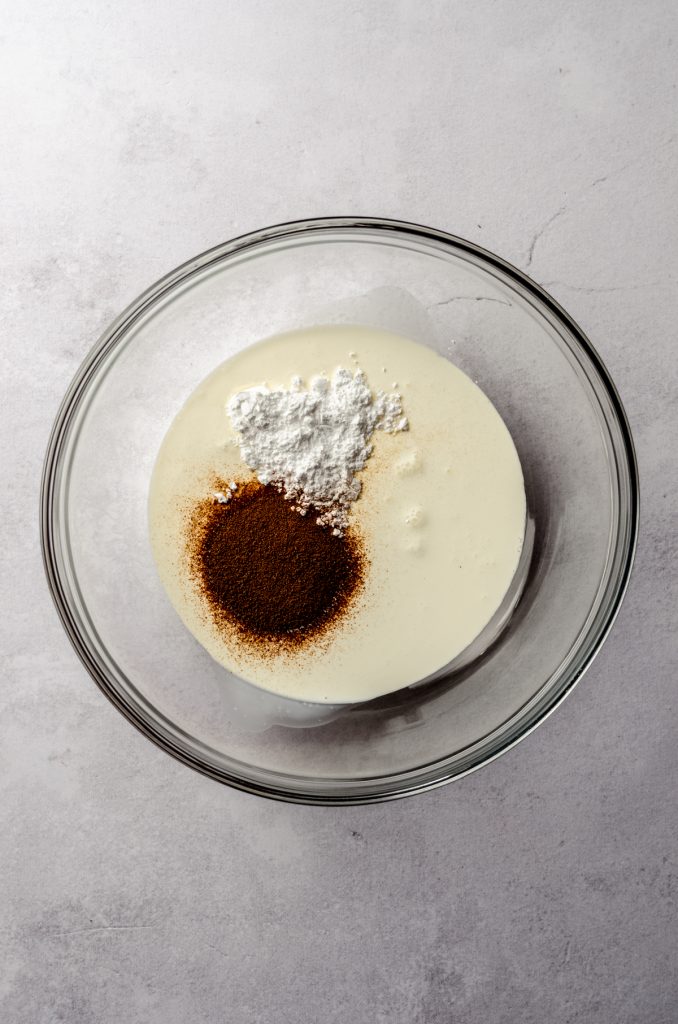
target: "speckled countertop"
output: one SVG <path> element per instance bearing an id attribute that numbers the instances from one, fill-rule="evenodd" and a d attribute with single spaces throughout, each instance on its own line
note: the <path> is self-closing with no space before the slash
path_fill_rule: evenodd
<path id="1" fill-rule="evenodd" d="M 456 2 L 452 0 L 228 0 L 96 3 L 7 0 L 0 25 L 0 201 L 3 487 L 0 899 L 0 1020 L 5 1024 L 251 1024 L 488 1024 L 674 1024 L 678 1017 L 678 772 L 676 491 L 678 434 L 676 313 L 678 131 L 676 105 L 678 14 L 671 0 Z M 37 509 L 41 459 L 59 399 L 82 357 L 114 314 L 165 270 L 227 237 L 274 222 L 332 212 L 402 217 L 453 231 L 497 252 L 545 283 L 588 332 L 617 381 L 636 436 L 643 489 L 643 517 L 637 566 L 624 607 L 602 654 L 570 699 L 521 746 L 473 776 L 431 794 L 384 806 L 331 810 L 279 805 L 222 788 L 174 762 L 131 729 L 90 682 L 65 639 L 44 584 L 38 544 Z"/>

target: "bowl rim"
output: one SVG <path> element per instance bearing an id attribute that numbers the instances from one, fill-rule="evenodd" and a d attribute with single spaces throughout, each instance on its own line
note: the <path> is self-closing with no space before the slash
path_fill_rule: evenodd
<path id="1" fill-rule="evenodd" d="M 352 805 L 382 802 L 433 789 L 472 773 L 514 747 L 548 717 L 572 691 L 596 657 L 611 630 L 628 587 L 637 548 L 640 505 L 637 457 L 628 419 L 621 398 L 602 359 L 580 326 L 544 288 L 503 258 L 459 236 L 412 222 L 378 217 L 332 216 L 284 222 L 243 234 L 208 249 L 170 271 L 136 297 L 106 329 L 80 364 L 59 406 L 50 434 L 43 464 L 40 495 L 40 537 L 43 565 L 52 599 L 72 646 L 95 683 L 121 714 L 158 747 L 200 773 L 236 789 L 272 799 L 295 803 L 325 805 Z M 596 638 L 579 667 L 516 734 L 498 742 L 493 751 L 482 753 L 467 766 L 435 771 L 446 759 L 418 768 L 418 778 L 407 780 L 408 772 L 390 777 L 394 782 L 385 789 L 384 777 L 373 777 L 359 790 L 336 792 L 269 785 L 219 768 L 182 747 L 156 723 L 150 722 L 110 684 L 105 668 L 92 655 L 71 605 L 55 548 L 53 524 L 63 459 L 72 423 L 100 364 L 150 306 L 156 304 L 179 283 L 228 257 L 269 242 L 320 232 L 348 229 L 407 235 L 472 255 L 517 282 L 567 328 L 594 368 L 608 400 L 621 437 L 628 478 L 628 515 L 618 570 L 610 580 L 617 588 L 598 625 Z"/>

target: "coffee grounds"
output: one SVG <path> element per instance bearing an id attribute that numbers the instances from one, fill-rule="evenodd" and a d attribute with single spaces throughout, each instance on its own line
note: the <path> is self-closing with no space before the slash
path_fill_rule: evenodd
<path id="1" fill-rule="evenodd" d="M 345 613 L 351 600 L 362 584 L 365 560 L 358 538 L 349 530 L 342 536 L 335 536 L 330 527 L 318 525 L 316 509 L 310 508 L 304 516 L 273 486 L 255 482 L 239 486 L 223 504 L 209 500 L 202 502 L 193 517 L 191 525 L 192 551 L 192 570 L 217 622 L 235 625 L 242 639 L 252 642 L 278 641 L 287 646 L 297 647 L 324 632 Z"/>

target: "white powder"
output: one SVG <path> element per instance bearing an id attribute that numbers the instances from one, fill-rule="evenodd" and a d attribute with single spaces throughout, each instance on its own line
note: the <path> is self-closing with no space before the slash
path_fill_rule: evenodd
<path id="1" fill-rule="evenodd" d="M 219 491 L 213 492 L 213 498 L 220 504 L 228 503 L 231 497 L 233 492 L 237 489 L 237 485 L 235 481 L 231 481 L 228 486 L 228 490 L 225 492 Z"/>
<path id="2" fill-rule="evenodd" d="M 363 372 L 338 368 L 331 379 L 315 376 L 306 390 L 299 377 L 293 378 L 290 389 L 272 390 L 265 386 L 252 387 L 233 396 L 228 403 L 227 410 L 233 426 L 240 434 L 240 454 L 263 484 L 273 483 L 304 513 L 312 504 L 321 512 L 318 522 L 333 526 L 337 534 L 347 526 L 349 505 L 360 495 L 361 485 L 355 474 L 364 468 L 372 450 L 371 437 L 376 428 L 391 433 L 406 430 L 409 424 L 402 414 L 401 396 L 397 393 L 371 392 Z"/>

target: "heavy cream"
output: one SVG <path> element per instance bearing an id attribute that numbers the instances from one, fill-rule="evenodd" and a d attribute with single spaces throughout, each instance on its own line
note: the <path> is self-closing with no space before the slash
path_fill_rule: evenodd
<path id="1" fill-rule="evenodd" d="M 525 495 L 519 459 L 509 433 L 490 401 L 465 374 L 427 347 L 389 333 L 361 327 L 332 326 L 295 332 L 262 341 L 222 364 L 194 391 L 171 425 L 158 457 L 151 484 L 149 507 L 151 541 L 162 583 L 184 623 L 217 661 L 241 677 L 269 691 L 292 698 L 336 704 L 366 700 L 424 679 L 457 657 L 489 623 L 507 593 L 519 561 L 525 529 Z M 252 478 L 253 470 L 241 457 L 241 438 L 226 410 L 235 397 L 251 388 L 288 389 L 296 376 L 306 388 L 315 377 L 332 378 L 338 368 L 361 369 L 372 392 L 397 390 L 410 428 L 405 432 L 374 431 L 372 453 L 360 474 L 360 495 L 348 508 L 348 522 L 360 534 L 369 562 L 362 591 L 344 618 L 316 644 L 265 654 L 239 643 L 215 622 L 188 568 L 186 531 L 190 508 L 210 494 L 214 478 L 234 481 Z"/>

